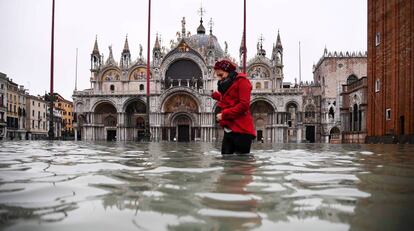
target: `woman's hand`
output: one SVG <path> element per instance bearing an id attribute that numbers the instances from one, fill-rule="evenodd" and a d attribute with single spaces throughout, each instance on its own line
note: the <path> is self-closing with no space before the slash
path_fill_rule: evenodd
<path id="1" fill-rule="evenodd" d="M 214 100 L 219 101 L 220 101 L 222 96 L 221 93 L 217 92 L 219 91 L 214 91 L 211 96 Z"/>
<path id="2" fill-rule="evenodd" d="M 222 119 L 222 113 L 220 113 L 216 115 L 216 119 L 217 121 L 221 121 Z"/>

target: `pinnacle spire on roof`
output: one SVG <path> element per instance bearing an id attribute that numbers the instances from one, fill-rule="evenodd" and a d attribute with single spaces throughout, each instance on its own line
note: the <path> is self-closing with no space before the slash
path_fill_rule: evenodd
<path id="1" fill-rule="evenodd" d="M 283 47 L 282 44 L 280 36 L 280 33 L 278 29 L 277 41 L 276 42 L 276 47 L 278 48 L 282 48 Z"/>
<path id="2" fill-rule="evenodd" d="M 93 50 L 93 54 L 99 54 L 98 42 L 97 41 L 97 34 L 96 36 Z"/>
<path id="3" fill-rule="evenodd" d="M 128 35 L 127 33 L 126 37 L 123 50 L 123 53 L 127 52 L 128 54 L 130 52 L 129 47 L 128 39 Z"/>
<path id="4" fill-rule="evenodd" d="M 242 52 L 244 47 L 244 36 L 242 33 L 242 38 L 240 48 L 240 52 Z"/>
<path id="5" fill-rule="evenodd" d="M 160 49 L 161 48 L 159 40 L 159 35 L 157 32 L 156 36 L 155 45 L 154 44 L 154 49 Z"/>

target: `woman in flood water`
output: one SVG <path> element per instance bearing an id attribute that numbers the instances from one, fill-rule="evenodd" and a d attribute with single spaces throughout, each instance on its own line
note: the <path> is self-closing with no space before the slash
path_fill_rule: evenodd
<path id="1" fill-rule="evenodd" d="M 227 60 L 221 60 L 216 62 L 214 68 L 215 76 L 219 79 L 218 84 L 218 91 L 212 92 L 212 98 L 218 101 L 217 106 L 220 112 L 215 116 L 220 125 L 224 130 L 224 134 L 221 151 L 222 155 L 231 154 L 249 154 L 250 152 L 251 144 L 256 135 L 252 117 L 250 111 L 250 98 L 252 87 L 250 82 L 246 77 L 246 73 L 236 73 L 236 65 Z"/>

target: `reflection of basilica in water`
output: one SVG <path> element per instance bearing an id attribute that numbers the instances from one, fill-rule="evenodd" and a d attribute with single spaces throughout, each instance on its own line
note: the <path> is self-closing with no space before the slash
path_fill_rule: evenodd
<path id="1" fill-rule="evenodd" d="M 185 20 L 183 17 L 181 33 L 177 33 L 177 41 L 172 40 L 170 49 L 161 46 L 158 35 L 152 51 L 150 86 L 150 124 L 151 141 L 214 141 L 222 138 L 222 129 L 215 123 L 215 103 L 210 96 L 212 90 L 216 89 L 217 82 L 213 76 L 213 66 L 216 60 L 226 58 L 235 60 L 229 56 L 226 42 L 224 51 L 220 46 L 217 38 L 213 33 L 211 24 L 207 33 L 201 20 L 196 34 L 192 35 L 185 29 Z M 78 133 L 83 140 L 141 140 L 144 135 L 147 121 L 146 114 L 146 60 L 142 57 L 142 46 L 137 60 L 132 60 L 127 38 L 126 38 L 119 65 L 114 59 L 111 46 L 109 49 L 109 55 L 105 62 L 100 54 L 96 40 L 91 57 L 91 88 L 81 91 L 75 91 L 73 97 L 77 117 L 75 125 Z M 258 43 L 256 55 L 248 61 L 247 68 L 249 77 L 253 86 L 251 108 L 257 132 L 257 139 L 267 142 L 294 142 L 302 140 L 302 123 L 301 119 L 302 97 L 302 91 L 298 88 L 292 88 L 284 89 L 283 84 L 283 49 L 280 36 L 278 33 L 270 58 L 266 57 L 266 52 L 263 48 L 262 41 Z M 242 56 L 242 49 L 240 49 L 240 59 Z"/>

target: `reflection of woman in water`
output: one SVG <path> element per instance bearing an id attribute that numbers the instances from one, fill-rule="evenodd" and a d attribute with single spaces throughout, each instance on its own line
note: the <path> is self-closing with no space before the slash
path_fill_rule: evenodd
<path id="1" fill-rule="evenodd" d="M 208 193 L 203 199 L 203 204 L 211 209 L 224 211 L 222 212 L 230 214 L 221 216 L 220 212 L 211 217 L 220 223 L 220 227 L 215 227 L 219 230 L 245 230 L 260 227 L 262 223 L 262 219 L 258 213 L 258 201 L 251 192 L 247 191 L 246 187 L 253 181 L 253 175 L 256 169 L 255 162 L 233 161 L 225 161 L 222 173 L 218 178 L 216 184 L 216 189 L 213 193 L 218 195 L 214 197 L 208 197 Z M 235 214 L 232 217 L 231 214 Z"/>

